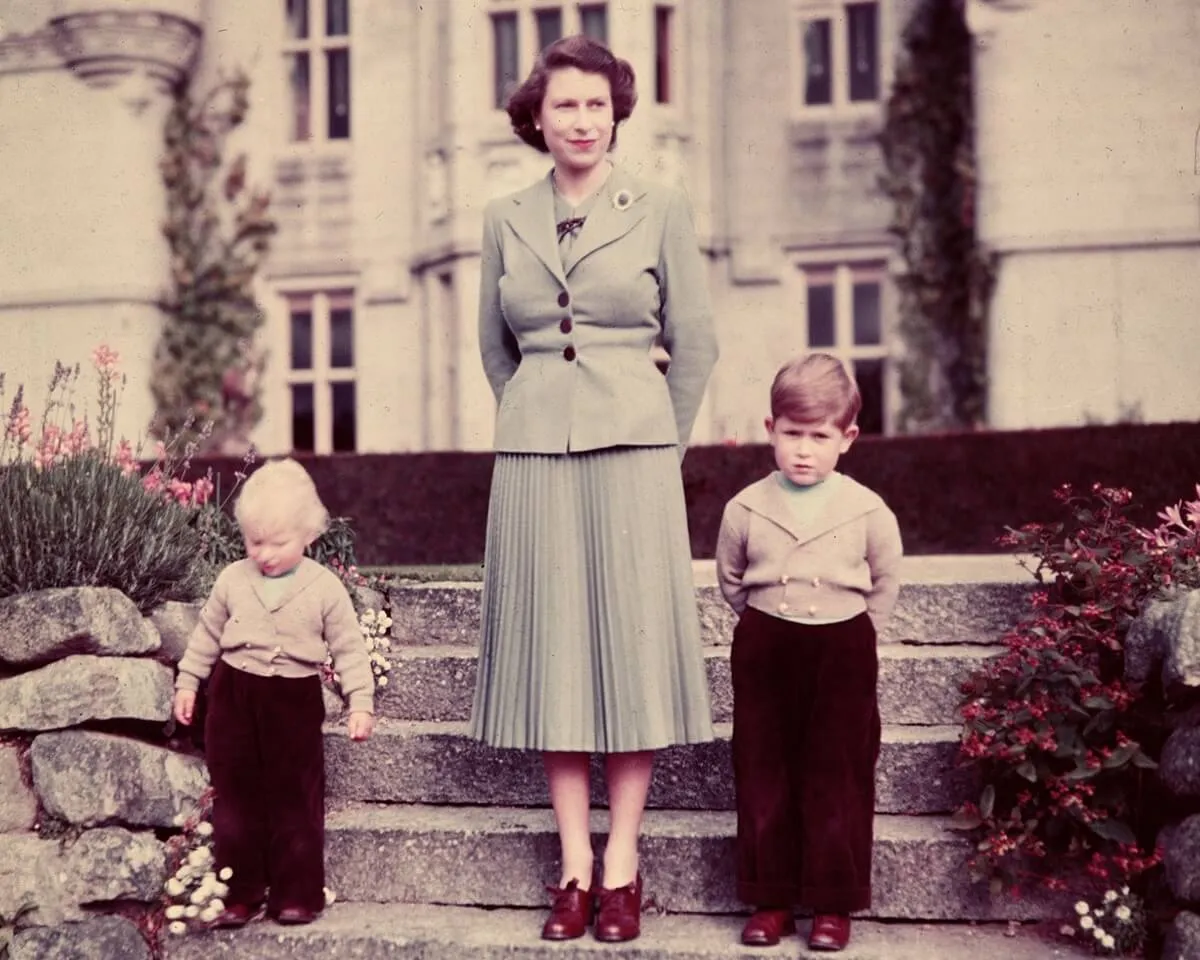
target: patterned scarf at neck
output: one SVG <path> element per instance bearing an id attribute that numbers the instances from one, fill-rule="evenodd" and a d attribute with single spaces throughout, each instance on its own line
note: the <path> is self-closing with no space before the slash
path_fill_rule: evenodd
<path id="1" fill-rule="evenodd" d="M 557 223 L 556 227 L 558 240 L 561 241 L 566 235 L 573 235 L 577 233 L 583 225 L 586 219 L 585 217 L 576 217 L 567 219 Z"/>

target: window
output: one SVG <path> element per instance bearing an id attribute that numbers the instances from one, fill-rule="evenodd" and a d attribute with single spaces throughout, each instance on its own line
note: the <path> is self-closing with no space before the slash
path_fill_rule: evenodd
<path id="1" fill-rule="evenodd" d="M 353 295 L 350 291 L 286 295 L 289 321 L 288 382 L 291 410 L 291 447 L 294 451 L 322 453 L 353 451 L 357 448 L 357 404 L 355 371 L 356 353 Z"/>
<path id="2" fill-rule="evenodd" d="M 864 401 L 859 423 L 862 433 L 884 433 L 888 424 L 887 382 L 889 355 L 886 333 L 885 298 L 886 269 L 883 263 L 802 267 L 806 297 L 806 338 L 808 349 L 821 350 L 839 356 L 852 367 Z"/>
<path id="3" fill-rule="evenodd" d="M 290 140 L 305 143 L 314 139 L 345 140 L 351 136 L 351 94 L 350 17 L 349 0 L 285 0 L 285 36 L 284 53 L 290 93 Z"/>
<path id="4" fill-rule="evenodd" d="M 879 2 L 832 3 L 827 0 L 806 0 L 801 4 L 797 42 L 800 67 L 798 98 L 805 108 L 877 102 L 881 98 L 880 67 L 882 61 Z"/>
<path id="5" fill-rule="evenodd" d="M 667 6 L 655 6 L 655 103 L 668 104 L 672 99 L 672 31 L 674 8 Z"/>
<path id="6" fill-rule="evenodd" d="M 493 0 L 489 15 L 492 35 L 492 103 L 494 108 L 503 109 L 511 92 L 531 70 L 535 58 L 542 49 L 564 36 L 581 33 L 607 44 L 608 32 L 607 3 L 550 4 L 536 0 Z"/>

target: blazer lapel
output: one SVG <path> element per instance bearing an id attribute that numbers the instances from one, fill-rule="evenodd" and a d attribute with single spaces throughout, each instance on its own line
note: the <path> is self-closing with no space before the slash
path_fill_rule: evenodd
<path id="1" fill-rule="evenodd" d="M 769 477 L 744 494 L 741 500 L 746 506 L 782 528 L 796 540 L 798 545 L 811 541 L 865 513 L 870 505 L 859 496 L 857 487 L 853 481 L 841 474 L 836 475 L 839 489 L 835 490 L 814 522 L 803 526 L 798 522 L 776 473 L 772 473 Z"/>
<path id="2" fill-rule="evenodd" d="M 645 196 L 645 191 L 619 167 L 615 167 L 594 203 L 577 238 L 564 258 L 565 273 L 568 277 L 574 268 L 588 255 L 622 237 L 645 218 L 648 212 L 646 204 L 638 202 Z"/>
<path id="3" fill-rule="evenodd" d="M 553 189 L 549 174 L 512 198 L 512 206 L 508 213 L 507 222 L 514 232 L 537 256 L 562 286 L 566 287 L 566 278 L 557 243 L 554 215 Z"/>
<path id="4" fill-rule="evenodd" d="M 266 609 L 273 614 L 293 599 L 317 578 L 320 568 L 314 561 L 304 558 L 296 570 L 288 579 L 287 587 L 270 601 L 261 587 L 262 581 L 261 577 L 256 578 L 254 585 L 255 592 Z"/>

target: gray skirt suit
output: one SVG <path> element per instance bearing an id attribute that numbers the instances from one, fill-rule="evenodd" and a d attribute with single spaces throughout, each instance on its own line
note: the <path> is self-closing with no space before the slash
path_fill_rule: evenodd
<path id="1" fill-rule="evenodd" d="M 486 207 L 481 259 L 480 341 L 483 366 L 498 402 L 495 436 L 496 457 L 489 504 L 479 665 L 471 735 L 495 747 L 613 753 L 710 740 L 713 735 L 694 589 L 680 463 L 717 352 L 704 271 L 686 198 L 680 191 L 638 180 L 617 167 L 594 196 L 573 210 L 555 193 L 551 176 Z M 665 377 L 654 364 L 650 350 L 658 336 L 672 359 Z M 555 224 L 571 218 L 584 221 L 558 237 Z"/>

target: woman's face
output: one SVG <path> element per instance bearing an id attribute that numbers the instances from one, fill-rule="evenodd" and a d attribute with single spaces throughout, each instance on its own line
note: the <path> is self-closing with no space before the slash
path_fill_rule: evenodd
<path id="1" fill-rule="evenodd" d="M 557 165 L 580 173 L 593 168 L 605 158 L 611 144 L 614 124 L 611 88 L 607 77 L 602 74 L 585 72 L 573 67 L 555 69 L 549 75 L 545 94 L 537 121 L 551 155 Z"/>

